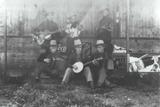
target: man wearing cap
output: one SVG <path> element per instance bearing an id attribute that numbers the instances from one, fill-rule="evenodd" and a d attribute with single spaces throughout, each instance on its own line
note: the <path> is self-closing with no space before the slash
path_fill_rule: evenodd
<path id="1" fill-rule="evenodd" d="M 76 74 L 73 70 L 73 68 L 76 68 L 76 66 L 74 66 L 74 62 L 75 63 L 79 61 L 82 61 L 84 64 L 88 59 L 82 55 L 82 44 L 80 39 L 75 39 L 74 41 L 74 45 L 75 49 L 73 53 L 69 55 L 67 62 L 68 61 L 67 65 L 68 63 L 68 66 L 63 77 L 62 84 L 63 85 L 68 83 L 70 79 L 70 78 L 72 75 L 76 75 Z M 87 83 L 91 86 L 89 87 L 93 88 L 93 81 L 91 71 L 89 66 L 84 66 L 83 70 L 79 73 L 78 72 L 78 76 L 79 74 L 83 74 L 85 76 Z"/>
<path id="2" fill-rule="evenodd" d="M 107 69 L 106 67 L 107 65 L 107 58 L 105 54 L 105 50 L 104 41 L 99 39 L 99 40 L 96 41 L 96 50 L 97 50 L 95 54 L 93 55 L 94 59 L 102 57 L 103 59 L 104 60 L 100 60 L 96 61 L 98 60 L 93 60 L 94 78 L 97 82 L 96 83 L 97 87 L 101 87 L 105 82 L 105 85 L 110 85 L 110 82 L 106 79 L 107 75 L 106 73 Z M 98 74 L 98 78 L 97 76 Z"/>
<path id="3" fill-rule="evenodd" d="M 36 80 L 39 80 L 40 78 L 41 73 L 43 72 L 49 76 L 54 76 L 54 77 L 59 74 L 58 73 L 56 66 L 56 61 L 59 60 L 63 60 L 58 56 L 57 51 L 57 44 L 56 40 L 51 40 L 49 44 L 49 52 L 46 56 L 45 54 L 43 57 L 42 56 L 40 60 L 42 61 L 38 62 L 35 72 Z"/>

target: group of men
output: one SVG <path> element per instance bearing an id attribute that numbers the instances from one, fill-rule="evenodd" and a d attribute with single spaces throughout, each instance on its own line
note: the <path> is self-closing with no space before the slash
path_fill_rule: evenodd
<path id="1" fill-rule="evenodd" d="M 42 40 L 42 42 L 38 42 L 39 38 L 45 38 L 47 36 L 43 37 L 37 38 L 37 41 L 42 49 L 39 56 L 37 61 L 37 65 L 34 74 L 35 72 L 35 78 L 36 80 L 40 80 L 40 76 L 42 72 L 52 77 L 56 77 L 62 75 L 59 73 L 63 72 L 63 76 L 62 79 L 61 84 L 64 85 L 68 84 L 73 76 L 78 75 L 76 76 L 82 75 L 85 77 L 86 81 L 91 88 L 97 87 L 101 87 L 105 85 L 109 86 L 111 84 L 107 79 L 107 67 L 108 59 L 112 58 L 113 47 L 111 44 L 111 31 L 109 30 L 111 22 L 110 18 L 106 18 L 108 17 L 108 9 L 104 10 L 104 16 L 100 22 L 100 26 L 98 32 L 95 45 L 96 49 L 96 52 L 89 57 L 89 56 L 83 54 L 82 49 L 83 51 L 83 46 L 82 41 L 78 36 L 79 32 L 80 33 L 77 29 L 77 26 L 73 25 L 76 23 L 71 23 L 70 29 L 67 29 L 66 32 L 73 31 L 74 33 L 77 36 L 70 35 L 72 36 L 67 36 L 66 40 L 66 50 L 65 50 L 67 54 L 62 56 L 60 52 L 59 51 L 59 46 L 60 40 L 56 39 L 55 33 L 54 35 L 50 35 L 44 42 L 43 39 Z M 74 71 L 80 68 L 78 67 L 80 66 L 82 70 L 78 72 Z M 45 47 L 45 42 L 46 40 L 48 43 L 47 48 L 43 48 Z M 75 64 L 79 62 L 82 64 L 78 65 Z M 78 31 L 78 33 L 74 32 Z M 60 37 L 60 35 L 57 36 Z"/>

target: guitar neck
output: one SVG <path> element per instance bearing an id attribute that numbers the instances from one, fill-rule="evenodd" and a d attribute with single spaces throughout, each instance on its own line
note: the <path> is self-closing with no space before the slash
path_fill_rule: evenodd
<path id="1" fill-rule="evenodd" d="M 48 34 L 52 34 L 60 32 L 64 30 L 65 29 L 61 29 L 51 32 L 45 32 Z"/>
<path id="2" fill-rule="evenodd" d="M 57 30 L 52 32 L 48 31 L 40 32 L 36 35 L 34 34 L 31 35 L 34 37 L 36 37 L 40 35 L 41 34 L 46 34 L 44 35 L 48 34 L 46 35 L 57 33 L 62 31 L 66 29 L 59 29 Z"/>
<path id="3" fill-rule="evenodd" d="M 99 57 L 101 58 L 97 58 L 88 62 L 87 62 L 83 65 L 85 66 L 93 62 L 93 61 L 97 61 L 105 59 L 103 58 Z"/>

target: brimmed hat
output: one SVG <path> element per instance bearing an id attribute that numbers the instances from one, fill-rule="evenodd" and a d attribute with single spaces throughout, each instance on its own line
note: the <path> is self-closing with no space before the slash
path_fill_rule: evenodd
<path id="1" fill-rule="evenodd" d="M 76 39 L 75 41 L 74 39 L 74 46 L 81 46 L 82 44 L 80 39 Z"/>
<path id="2" fill-rule="evenodd" d="M 104 45 L 104 41 L 102 40 L 97 40 L 96 42 L 96 46 L 99 45 Z"/>
<path id="3" fill-rule="evenodd" d="M 51 40 L 50 42 L 50 46 L 56 46 L 57 44 L 56 40 Z"/>

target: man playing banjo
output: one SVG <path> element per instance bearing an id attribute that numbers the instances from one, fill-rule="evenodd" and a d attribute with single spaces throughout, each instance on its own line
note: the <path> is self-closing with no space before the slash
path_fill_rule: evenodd
<path id="1" fill-rule="evenodd" d="M 68 83 L 70 79 L 70 77 L 76 74 L 79 75 L 79 74 L 83 74 L 85 76 L 87 83 L 91 86 L 89 87 L 93 88 L 93 80 L 90 68 L 89 66 L 84 66 L 83 70 L 82 71 L 80 70 L 81 71 L 76 71 L 77 68 L 78 70 L 78 66 L 75 64 L 73 64 L 77 62 L 81 62 L 85 63 L 87 60 L 87 58 L 82 55 L 82 44 L 80 39 L 75 39 L 74 41 L 74 45 L 75 49 L 73 53 L 69 55 L 67 62 L 68 61 L 67 65 L 68 63 L 68 66 L 63 77 L 62 84 L 63 85 Z"/>

